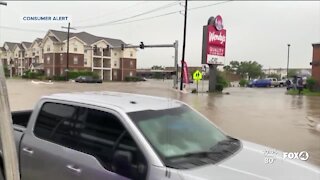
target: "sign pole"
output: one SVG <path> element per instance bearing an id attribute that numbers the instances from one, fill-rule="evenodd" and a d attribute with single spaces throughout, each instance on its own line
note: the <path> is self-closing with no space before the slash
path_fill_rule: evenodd
<path id="1" fill-rule="evenodd" d="M 196 80 L 197 84 L 197 95 L 198 93 L 198 82 L 200 81 Z"/>
<path id="2" fill-rule="evenodd" d="M 222 64 L 224 57 L 225 59 L 226 37 L 226 30 L 223 28 L 222 17 L 219 15 L 215 17 L 210 17 L 206 26 L 203 26 L 203 34 L 202 55 L 202 64 L 208 64 L 209 66 L 209 88 L 208 92 L 213 92 L 216 90 L 217 78 L 217 66 Z"/>

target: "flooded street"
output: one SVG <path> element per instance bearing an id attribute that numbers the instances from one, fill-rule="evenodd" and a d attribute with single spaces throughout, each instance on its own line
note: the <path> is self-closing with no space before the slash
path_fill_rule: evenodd
<path id="1" fill-rule="evenodd" d="M 31 109 L 36 103 L 41 96 L 61 92 L 103 91 L 116 91 L 161 96 L 181 100 L 189 104 L 209 118 L 224 131 L 232 136 L 289 152 L 294 152 L 307 151 L 311 157 L 308 161 L 320 167 L 320 133 L 309 125 L 311 118 L 320 124 L 320 97 L 315 97 L 293 96 L 285 95 L 285 88 L 269 88 L 265 89 L 249 88 L 228 88 L 223 91 L 230 92 L 230 95 L 188 94 L 179 93 L 172 89 L 172 81 L 161 81 L 151 80 L 144 82 L 134 83 L 108 82 L 101 84 L 86 84 L 55 82 L 52 84 L 35 84 L 30 81 L 22 80 L 8 80 L 7 82 L 9 93 L 9 98 L 12 110 L 18 110 Z M 201 82 L 198 89 L 202 89 Z"/>

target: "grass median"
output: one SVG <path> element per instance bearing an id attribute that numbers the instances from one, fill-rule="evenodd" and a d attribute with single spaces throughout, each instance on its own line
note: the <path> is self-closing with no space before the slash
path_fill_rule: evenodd
<path id="1" fill-rule="evenodd" d="M 311 91 L 308 89 L 304 89 L 301 93 L 301 95 L 312 96 L 320 96 L 320 92 L 318 91 Z M 294 90 L 292 89 L 286 92 L 288 93 L 286 94 L 291 95 L 299 95 L 299 91 L 298 90 Z"/>

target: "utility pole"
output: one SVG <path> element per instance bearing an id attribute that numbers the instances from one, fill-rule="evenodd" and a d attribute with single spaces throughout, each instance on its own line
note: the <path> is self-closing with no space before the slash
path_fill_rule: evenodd
<path id="1" fill-rule="evenodd" d="M 6 179 L 7 180 L 20 180 L 19 166 L 18 161 L 16 146 L 13 132 L 11 112 L 8 97 L 8 93 L 6 85 L 5 75 L 2 63 L 0 61 L 0 120 L 0 139 L 2 147 L 2 152 L 4 172 Z M 0 2 L 0 6 L 1 5 L 7 6 L 7 2 Z"/>
<path id="2" fill-rule="evenodd" d="M 175 72 L 174 86 L 172 86 L 176 89 L 178 89 L 178 78 L 179 80 L 178 75 L 178 70 L 179 72 L 178 65 L 178 41 L 176 40 L 174 44 L 175 51 L 175 55 L 174 58 L 175 56 L 174 63 L 175 71 L 176 73 Z"/>
<path id="3" fill-rule="evenodd" d="M 286 45 L 288 46 L 288 50 L 287 61 L 287 80 L 289 77 L 288 78 L 289 73 L 288 75 L 289 67 L 289 56 L 290 44 Z"/>
<path id="4" fill-rule="evenodd" d="M 70 29 L 77 30 L 74 28 L 70 27 L 70 21 L 68 24 L 68 27 L 63 27 L 63 26 L 60 28 L 67 29 L 68 29 L 67 36 L 67 60 L 66 67 L 67 65 L 66 70 L 66 81 L 70 80 L 68 78 L 69 64 L 69 45 L 70 33 Z"/>
<path id="5" fill-rule="evenodd" d="M 181 92 L 183 89 L 183 81 L 184 71 L 185 55 L 186 38 L 186 34 L 187 18 L 187 6 L 188 0 L 185 0 L 185 7 L 184 22 L 184 30 L 183 45 L 182 55 L 181 70 L 180 88 Z"/>

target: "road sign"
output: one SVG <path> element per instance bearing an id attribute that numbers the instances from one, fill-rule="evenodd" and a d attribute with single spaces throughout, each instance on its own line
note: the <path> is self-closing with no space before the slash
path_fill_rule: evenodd
<path id="1" fill-rule="evenodd" d="M 202 73 L 198 70 L 196 70 L 193 74 L 193 79 L 197 81 L 201 80 L 202 78 Z"/>

